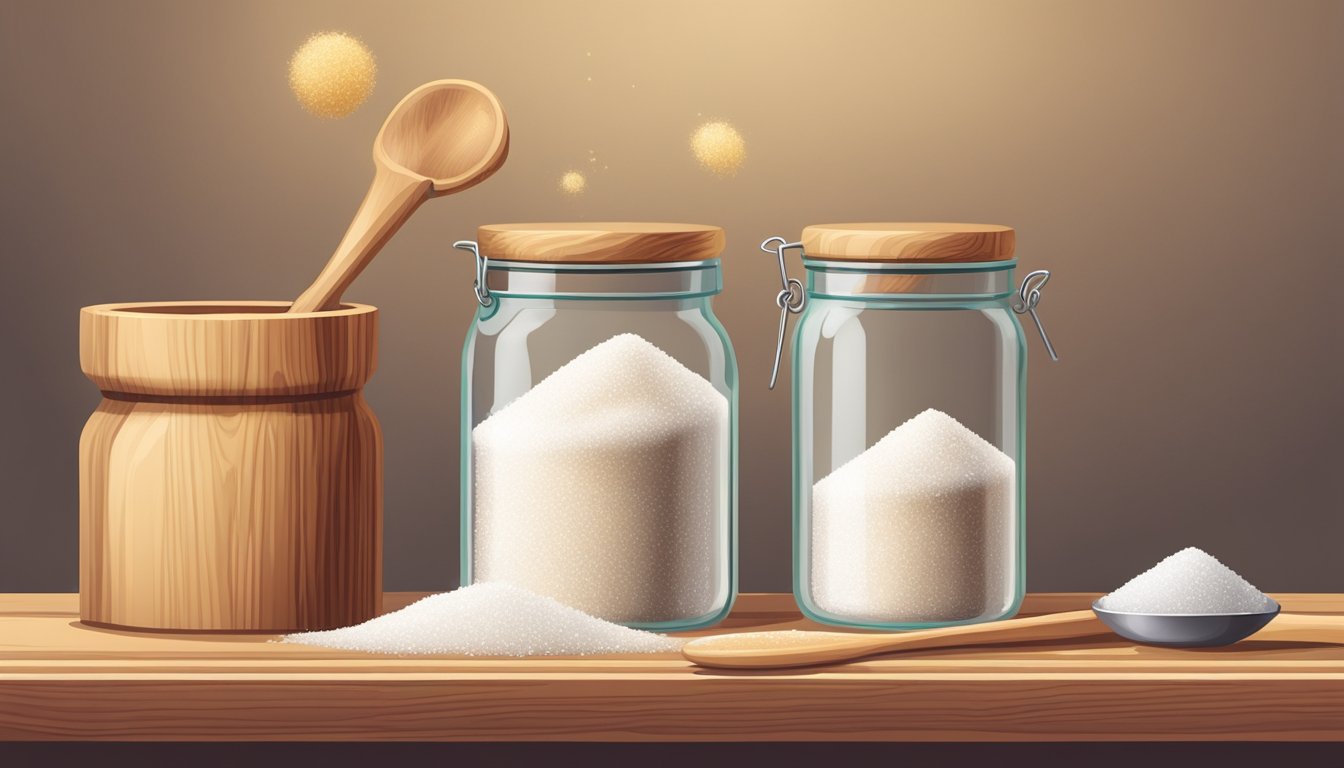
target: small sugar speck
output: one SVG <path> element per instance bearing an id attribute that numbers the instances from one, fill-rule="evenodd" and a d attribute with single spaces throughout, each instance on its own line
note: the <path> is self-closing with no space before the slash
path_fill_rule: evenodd
<path id="1" fill-rule="evenodd" d="M 744 138 L 731 123 L 724 121 L 709 121 L 697 128 L 691 137 L 690 144 L 693 155 L 702 167 L 721 177 L 727 177 L 735 175 L 745 160 L 746 151 Z"/>
<path id="2" fill-rule="evenodd" d="M 368 47 L 355 37 L 341 32 L 328 32 L 315 35 L 304 42 L 291 58 L 289 66 L 289 85 L 299 103 L 312 114 L 327 118 L 340 118 L 349 115 L 365 102 L 374 87 L 377 69 L 376 62 Z"/>
<path id="3" fill-rule="evenodd" d="M 571 195 L 578 195 L 582 193 L 586 190 L 586 178 L 581 172 L 575 171 L 569 171 L 562 175 L 559 184 L 560 189 L 565 193 Z"/>

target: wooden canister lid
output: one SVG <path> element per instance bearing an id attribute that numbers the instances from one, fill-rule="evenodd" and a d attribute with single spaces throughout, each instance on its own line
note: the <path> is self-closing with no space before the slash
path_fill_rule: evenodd
<path id="1" fill-rule="evenodd" d="M 376 363 L 377 308 L 349 302 L 334 310 L 308 313 L 288 313 L 289 301 L 220 301 L 216 302 L 140 302 L 97 305 L 80 310 L 80 358 L 82 371 L 104 392 L 172 397 L 277 397 L 331 394 L 359 390 L 373 373 Z"/>
<path id="2" fill-rule="evenodd" d="M 723 229 L 715 226 L 691 224 L 635 222 L 579 222 L 575 223 L 533 223 L 484 225 L 478 229 L 478 246 L 482 254 L 490 259 L 532 262 L 590 264 L 624 264 L 699 261 L 717 258 L 724 250 L 725 238 Z"/>
<path id="3" fill-rule="evenodd" d="M 1015 233 L 1011 227 L 971 223 L 886 222 L 880 223 L 851 223 L 808 226 L 803 230 L 801 240 L 804 252 L 809 258 L 852 261 L 928 263 L 989 262 L 1010 260 L 1014 257 Z"/>

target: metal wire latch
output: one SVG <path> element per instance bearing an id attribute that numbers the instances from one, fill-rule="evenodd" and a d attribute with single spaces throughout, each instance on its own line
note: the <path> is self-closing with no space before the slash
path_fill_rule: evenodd
<path id="1" fill-rule="evenodd" d="M 1023 279 L 1018 294 L 1014 296 L 1011 301 L 1012 309 L 1018 314 L 1028 313 L 1034 322 L 1036 326 L 1048 353 L 1053 361 L 1058 361 L 1059 358 L 1036 311 L 1037 306 L 1041 298 L 1041 291 L 1050 278 L 1050 272 L 1046 270 L 1036 270 L 1026 275 Z"/>
<path id="2" fill-rule="evenodd" d="M 777 258 L 782 288 L 777 295 L 775 301 L 780 310 L 776 347 L 769 386 L 772 391 L 775 387 L 781 358 L 788 315 L 802 312 L 806 300 L 803 285 L 799 279 L 787 277 L 785 251 L 789 249 L 802 249 L 802 242 L 788 242 L 784 238 L 776 236 L 767 239 L 761 243 L 760 248 L 763 252 L 775 254 Z"/>
<path id="3" fill-rule="evenodd" d="M 494 300 L 486 284 L 486 276 L 488 268 L 488 258 L 481 253 L 476 241 L 468 240 L 461 240 L 453 243 L 454 248 L 472 252 L 475 259 L 475 268 L 474 291 L 479 303 L 482 307 L 488 307 L 492 305 Z"/>

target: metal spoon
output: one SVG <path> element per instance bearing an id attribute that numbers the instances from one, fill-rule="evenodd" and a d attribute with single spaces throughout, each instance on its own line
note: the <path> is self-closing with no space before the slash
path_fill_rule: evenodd
<path id="1" fill-rule="evenodd" d="M 1097 617 L 1118 635 L 1136 643 L 1174 647 L 1217 647 L 1233 644 L 1263 629 L 1280 614 L 1281 606 L 1271 599 L 1272 608 L 1259 612 L 1223 614 L 1153 614 L 1113 611 L 1102 608 L 1099 600 L 1093 603 L 1092 608 Z M 1302 614 L 1286 614 L 1283 619 L 1292 619 L 1282 624 L 1292 624 L 1299 630 L 1302 618 L 1317 621 L 1332 617 L 1310 616 Z M 1285 626 L 1276 628 L 1289 629 Z"/>

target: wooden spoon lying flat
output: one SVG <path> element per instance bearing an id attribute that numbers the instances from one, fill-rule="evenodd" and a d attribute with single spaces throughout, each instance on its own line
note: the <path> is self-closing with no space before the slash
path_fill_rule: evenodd
<path id="1" fill-rule="evenodd" d="M 464 190 L 488 178 L 506 161 L 509 147 L 508 123 L 498 99 L 481 85 L 465 80 L 442 80 L 424 84 L 407 95 L 390 113 L 374 142 L 375 177 L 346 234 L 320 275 L 293 304 L 288 312 L 309 312 L 338 308 L 343 292 L 424 200 Z"/>
<path id="2" fill-rule="evenodd" d="M 839 663 L 897 651 L 1073 639 L 1112 634 L 1090 609 L 978 624 L 914 631 L 897 634 L 866 634 L 816 631 L 777 631 L 728 634 L 698 638 L 686 643 L 681 650 L 685 658 L 701 666 L 719 668 L 779 668 Z"/>
<path id="3" fill-rule="evenodd" d="M 772 631 L 717 635 L 694 639 L 682 646 L 683 657 L 701 666 L 719 668 L 780 668 L 849 662 L 872 656 L 902 651 L 1075 639 L 1112 635 L 1112 629 L 1091 611 L 1074 611 L 986 623 L 907 632 L 893 635 L 810 631 Z M 1235 636 L 1237 640 L 1250 636 L 1260 640 L 1282 642 L 1344 644 L 1344 615 L 1278 613 L 1277 603 L 1270 622 L 1260 622 Z M 1234 628 L 1252 614 L 1206 615 L 1132 615 L 1164 623 L 1205 623 L 1224 619 Z M 1233 640 L 1217 643 L 1172 643 L 1169 638 L 1143 636 L 1153 634 L 1153 623 L 1135 625 L 1143 631 L 1136 635 L 1133 631 L 1119 632 L 1123 637 L 1146 644 L 1211 646 L 1230 644 Z"/>

